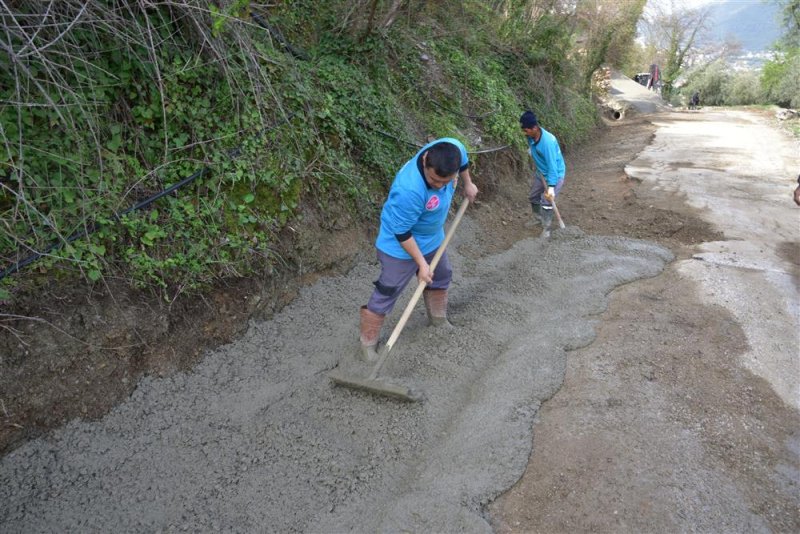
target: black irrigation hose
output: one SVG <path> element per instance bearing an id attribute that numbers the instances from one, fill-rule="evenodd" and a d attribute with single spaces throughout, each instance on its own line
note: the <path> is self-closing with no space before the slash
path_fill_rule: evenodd
<path id="1" fill-rule="evenodd" d="M 405 140 L 388 133 L 377 128 L 372 127 L 362 121 L 357 121 L 358 124 L 366 129 L 374 131 L 384 136 L 395 140 L 406 145 L 417 148 L 421 148 L 423 145 Z"/>
<path id="2" fill-rule="evenodd" d="M 420 148 L 424 145 L 401 139 L 393 135 L 379 129 L 370 126 L 358 120 L 358 124 L 365 128 L 369 129 L 397 141 L 413 147 Z M 510 143 L 499 147 L 475 151 L 468 151 L 468 154 L 482 154 L 494 152 L 506 149 L 511 147 Z"/>
<path id="3" fill-rule="evenodd" d="M 289 43 L 278 29 L 268 23 L 260 14 L 254 12 L 250 15 L 255 21 L 271 35 L 289 52 L 294 56 L 299 59 L 306 61 L 309 59 L 308 54 L 304 51 L 295 47 Z"/>
<path id="4" fill-rule="evenodd" d="M 39 259 L 47 255 L 64 244 L 71 243 L 96 231 L 98 224 L 93 222 L 83 229 L 75 232 L 62 241 L 58 241 L 48 246 L 44 251 L 38 252 L 8 267 L 0 273 L 1 280 Z M 198 170 L 190 176 L 162 191 L 128 208 L 120 213 L 114 214 L 113 220 L 118 221 L 124 216 L 132 212 L 146 207 L 161 198 L 194 181 L 209 172 L 209 168 L 205 167 Z M 270 127 L 264 128 L 256 134 L 256 138 L 260 137 L 265 133 L 288 122 L 296 113 L 292 113 L 284 120 Z M 237 147 L 228 151 L 228 156 L 235 159 L 241 152 L 241 147 Z"/>
<path id="5" fill-rule="evenodd" d="M 66 243 L 71 243 L 81 238 L 92 234 L 97 228 L 97 223 L 93 223 L 81 230 L 75 232 L 62 241 L 58 241 L 50 245 L 43 251 L 32 255 L 0 272 L 0 280 L 18 271 L 22 268 L 47 255 L 55 249 Z M 118 214 L 114 215 L 113 220 L 120 221 L 121 217 L 131 212 L 145 207 L 162 197 L 171 193 L 177 189 L 193 181 L 207 172 L 209 168 L 204 168 L 197 171 L 189 177 L 161 192 L 133 206 Z"/>
<path id="6" fill-rule="evenodd" d="M 468 154 L 482 154 L 500 151 L 511 147 L 511 145 L 510 144 L 506 144 L 498 147 L 492 148 L 476 151 L 468 152 Z"/>

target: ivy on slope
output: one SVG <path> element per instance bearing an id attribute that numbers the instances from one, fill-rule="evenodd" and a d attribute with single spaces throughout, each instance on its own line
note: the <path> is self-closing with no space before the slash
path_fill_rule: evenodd
<path id="1" fill-rule="evenodd" d="M 0 269 L 57 242 L 58 246 L 32 267 L 0 281 L 0 301 L 35 291 L 50 280 L 99 282 L 104 278 L 120 278 L 137 287 L 157 290 L 166 298 L 208 286 L 217 279 L 262 272 L 281 260 L 274 251 L 279 231 L 310 206 L 329 216 L 346 209 L 355 220 L 373 221 L 396 169 L 426 136 L 458 135 L 470 144 L 479 134 L 484 146 L 510 144 L 522 154 L 524 147 L 516 120 L 521 109 L 534 106 L 546 126 L 569 144 L 583 137 L 594 123 L 595 112 L 587 98 L 565 87 L 558 90 L 547 84 L 568 83 L 560 44 L 546 54 L 524 45 L 544 40 L 565 41 L 558 24 L 542 24 L 543 33 L 514 34 L 515 28 L 501 28 L 481 2 L 465 3 L 457 18 L 434 4 L 381 31 L 364 31 L 364 18 L 348 20 L 348 2 L 284 2 L 266 13 L 241 0 L 210 11 L 193 2 L 146 8 L 130 3 L 59 3 L 53 26 L 43 26 L 30 42 L 17 31 L 11 43 L 12 52 L 0 58 L 0 120 L 3 151 L 0 160 Z M 119 216 L 131 206 L 201 170 L 208 170 L 200 178 L 146 208 Z M 36 2 L 22 2 L 16 12 L 3 13 L 4 24 L 44 21 Z M 252 21 L 255 13 L 282 30 L 281 39 Z M 502 44 L 502 32 L 518 35 L 520 43 Z M 306 53 L 305 59 L 288 52 L 283 39 Z M 549 91 L 531 91 L 532 76 Z M 89 227 L 85 237 L 71 241 L 68 237 Z"/>

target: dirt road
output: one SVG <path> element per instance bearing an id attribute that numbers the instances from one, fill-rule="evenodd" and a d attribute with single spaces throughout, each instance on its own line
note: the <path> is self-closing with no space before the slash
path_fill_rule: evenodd
<path id="1" fill-rule="evenodd" d="M 269 321 L 253 322 L 242 339 L 209 353 L 190 372 L 141 380 L 132 396 L 97 422 L 74 421 L 13 451 L 0 460 L 0 523 L 5 531 L 149 531 L 462 532 L 687 531 L 791 531 L 800 529 L 798 486 L 800 416 L 790 401 L 794 382 L 784 376 L 797 367 L 797 339 L 776 330 L 797 324 L 797 211 L 768 210 L 789 200 L 791 159 L 759 176 L 783 192 L 759 206 L 764 220 L 780 220 L 789 231 L 759 232 L 756 239 L 771 253 L 746 260 L 748 279 L 727 274 L 733 257 L 723 255 L 728 229 L 685 200 L 675 185 L 685 174 L 659 136 L 689 120 L 701 126 L 708 114 L 657 114 L 650 122 L 632 112 L 588 148 L 569 157 L 570 180 L 560 206 L 569 226 L 547 242 L 526 227 L 525 179 L 500 192 L 494 202 L 471 209 L 451 245 L 455 276 L 450 305 L 454 329 L 441 331 L 426 327 L 423 311 L 416 310 L 393 352 L 386 374 L 425 391 L 427 402 L 408 405 L 331 387 L 325 371 L 337 366 L 365 374 L 370 369 L 354 361 L 358 307 L 368 296 L 378 265 L 364 262 L 345 275 L 321 279 Z M 738 313 L 742 300 L 755 311 L 782 310 L 787 322 L 753 335 L 750 315 Z M 749 370 L 765 351 L 752 343 L 770 333 L 777 346 L 759 376 Z M 729 119 L 764 137 L 770 129 L 763 119 L 747 114 Z M 623 171 L 627 164 L 643 183 L 628 181 Z M 795 297 L 783 298 L 787 275 Z M 737 259 L 751 249 L 736 245 Z M 793 142 L 778 135 L 771 143 Z M 732 235 L 746 243 L 753 235 Z M 726 188 L 707 191 L 724 197 Z M 707 193 L 692 189 L 693 200 Z M 729 172 L 743 181 L 751 175 Z"/>
<path id="2" fill-rule="evenodd" d="M 628 214 L 628 223 L 646 232 L 652 221 L 640 209 L 670 209 L 674 232 L 654 237 L 670 245 L 678 257 L 661 276 L 617 289 L 599 327 L 594 344 L 569 355 L 564 387 L 538 413 L 531 462 L 520 482 L 490 507 L 497 532 L 800 532 L 800 419 L 797 412 L 800 371 L 800 294 L 800 210 L 790 200 L 793 179 L 800 168 L 797 142 L 785 137 L 764 113 L 706 109 L 698 113 L 664 113 L 650 117 L 656 128 L 653 141 L 624 169 L 644 184 L 624 193 L 636 198 L 630 203 L 619 203 L 613 208 Z M 630 90 L 632 103 L 648 97 L 641 89 L 616 79 L 619 96 Z M 606 193 L 621 193 L 613 177 L 600 171 Z M 713 225 L 702 231 L 695 218 Z M 696 229 L 674 241 L 693 225 Z"/>

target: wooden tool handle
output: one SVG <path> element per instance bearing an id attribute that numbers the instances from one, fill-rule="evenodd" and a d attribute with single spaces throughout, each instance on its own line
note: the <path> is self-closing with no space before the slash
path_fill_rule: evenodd
<path id="1" fill-rule="evenodd" d="M 403 329 L 427 284 L 423 282 L 420 282 L 384 347 L 377 363 L 371 374 L 370 379 L 376 378 L 387 356 Z M 442 243 L 439 247 L 430 265 L 431 271 L 434 271 L 437 265 L 462 218 L 469 204 L 469 200 L 465 197 L 451 224 Z"/>
<path id="2" fill-rule="evenodd" d="M 555 213 L 559 228 L 563 229 L 567 227 L 566 226 L 562 219 L 554 198 L 550 202 L 552 205 Z M 543 184 L 546 192 L 548 185 L 545 180 L 544 176 L 536 171 L 541 180 Z"/>

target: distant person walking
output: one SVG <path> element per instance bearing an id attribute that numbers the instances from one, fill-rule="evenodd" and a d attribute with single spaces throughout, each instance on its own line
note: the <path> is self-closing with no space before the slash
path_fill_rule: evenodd
<path id="1" fill-rule="evenodd" d="M 648 81 L 647 88 L 657 92 L 661 91 L 660 90 L 661 84 L 660 67 L 656 64 L 650 64 L 650 75 Z"/>
<path id="2" fill-rule="evenodd" d="M 689 109 L 698 109 L 700 101 L 700 95 L 699 91 L 695 91 L 692 96 L 690 100 L 690 104 Z"/>
<path id="3" fill-rule="evenodd" d="M 419 282 L 427 284 L 423 297 L 430 321 L 435 327 L 448 324 L 446 315 L 449 287 L 452 277 L 452 268 L 445 251 L 435 269 L 431 271 L 430 264 L 445 237 L 444 227 L 459 175 L 463 178 L 463 195 L 471 201 L 475 200 L 478 190 L 472 181 L 469 171 L 469 159 L 464 145 L 455 138 L 441 138 L 428 143 L 406 162 L 396 175 L 382 209 L 379 233 L 375 244 L 381 271 L 369 301 L 360 311 L 360 328 L 361 356 L 365 361 L 377 360 L 377 342 L 386 315 L 390 313 L 401 293 L 416 273 Z"/>
<path id="4" fill-rule="evenodd" d="M 519 119 L 521 128 L 526 137 L 532 158 L 536 167 L 529 196 L 535 222 L 540 222 L 543 227 L 542 237 L 549 237 L 553 218 L 553 203 L 564 184 L 566 167 L 558 141 L 552 133 L 540 127 L 538 120 L 534 112 L 528 110 L 523 113 Z"/>

